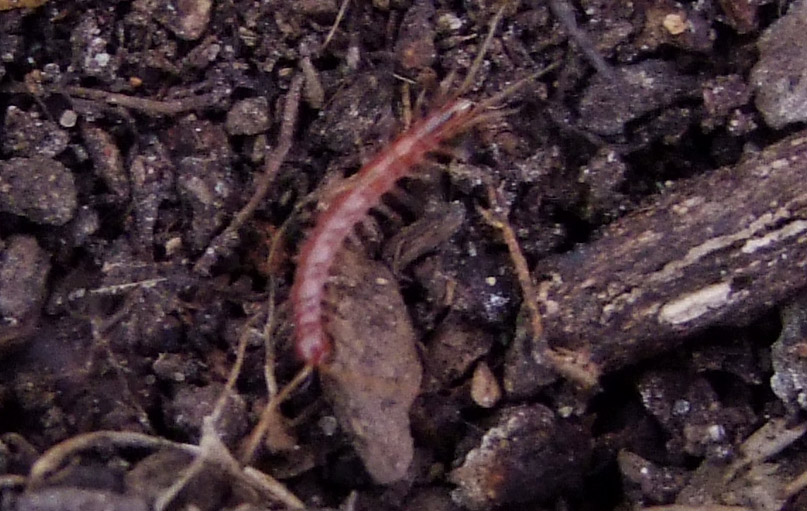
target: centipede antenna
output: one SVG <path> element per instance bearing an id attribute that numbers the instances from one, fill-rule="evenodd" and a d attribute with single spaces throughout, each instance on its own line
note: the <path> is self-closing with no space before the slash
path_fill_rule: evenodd
<path id="1" fill-rule="evenodd" d="M 456 76 L 456 69 L 450 69 L 446 77 L 439 82 L 435 102 L 438 106 L 446 103 L 456 95 L 451 94 L 451 87 L 454 83 Z M 460 94 L 456 94 L 457 97 Z"/>
<path id="2" fill-rule="evenodd" d="M 426 93 L 425 89 L 419 90 L 419 92 L 415 100 L 414 109 L 415 116 L 414 119 L 418 120 L 424 117 L 424 106 L 426 103 Z"/>
<path id="3" fill-rule="evenodd" d="M 482 110 L 467 122 L 464 128 L 469 130 L 479 125 L 495 123 L 496 121 L 500 121 L 518 112 L 520 110 L 513 108 L 515 109 L 497 110 Z"/>
<path id="4" fill-rule="evenodd" d="M 478 104 L 477 110 L 481 111 L 496 107 L 502 104 L 504 99 L 512 95 L 528 83 L 534 81 L 557 68 L 560 64 L 560 62 L 555 62 L 530 75 L 515 82 L 493 96 Z"/>
<path id="5" fill-rule="evenodd" d="M 503 3 L 493 18 L 491 22 L 490 28 L 483 43 L 478 52 L 465 78 L 457 92 L 456 96 L 459 97 L 466 93 L 472 84 L 476 74 L 480 69 L 486 53 L 491 43 L 497 27 L 504 14 L 506 3 Z"/>
<path id="6" fill-rule="evenodd" d="M 393 209 L 389 206 L 381 202 L 373 207 L 372 210 L 386 219 L 392 221 L 396 223 L 403 223 L 403 220 L 400 214 L 399 214 Z"/>

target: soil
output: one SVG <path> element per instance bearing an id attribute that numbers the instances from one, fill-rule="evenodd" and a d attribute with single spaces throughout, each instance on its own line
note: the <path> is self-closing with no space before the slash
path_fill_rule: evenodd
<path id="1" fill-rule="evenodd" d="M 220 509 L 473 510 L 477 509 L 793 511 L 807 507 L 807 448 L 802 437 L 807 406 L 807 300 L 799 294 L 806 284 L 807 198 L 799 184 L 807 173 L 803 127 L 807 117 L 807 61 L 802 46 L 807 3 L 768 0 L 455 2 L 446 0 L 115 0 L 0 1 L 0 511 Z M 318 215 L 358 170 L 413 123 L 457 95 L 479 102 L 495 98 L 489 115 L 416 167 L 357 228 L 335 263 L 325 302 L 333 355 L 319 367 L 304 367 L 296 355 L 289 297 L 298 249 Z"/>

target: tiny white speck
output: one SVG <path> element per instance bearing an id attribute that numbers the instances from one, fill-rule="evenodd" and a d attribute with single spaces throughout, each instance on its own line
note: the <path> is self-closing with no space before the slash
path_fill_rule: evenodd
<path id="1" fill-rule="evenodd" d="M 715 441 L 719 441 L 723 439 L 725 435 L 725 429 L 720 425 L 716 424 L 712 425 L 708 428 L 708 433 L 711 440 Z"/>
<path id="2" fill-rule="evenodd" d="M 683 399 L 678 399 L 680 400 L 676 400 L 673 406 L 673 413 L 676 415 L 683 415 L 687 414 L 690 410 L 691 406 L 688 401 Z"/>

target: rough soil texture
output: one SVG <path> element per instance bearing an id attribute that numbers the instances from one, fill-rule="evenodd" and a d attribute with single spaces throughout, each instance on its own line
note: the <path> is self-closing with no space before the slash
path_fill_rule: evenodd
<path id="1" fill-rule="evenodd" d="M 804 50 L 807 1 L 532 0 L 517 2 L 418 0 L 0 0 L 0 511 L 336 509 L 353 510 L 798 510 L 807 508 L 807 424 L 807 190 L 807 54 Z M 321 367 L 304 367 L 295 356 L 289 297 L 298 249 L 320 213 L 361 167 L 412 124 L 457 94 L 481 103 L 519 81 L 480 122 L 449 143 L 406 177 L 358 226 L 335 263 L 323 303 L 333 354 Z"/>

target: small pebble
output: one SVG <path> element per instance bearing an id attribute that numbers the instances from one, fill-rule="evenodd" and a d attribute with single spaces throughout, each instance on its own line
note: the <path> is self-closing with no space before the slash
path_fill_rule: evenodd
<path id="1" fill-rule="evenodd" d="M 3 150 L 15 156 L 31 157 L 35 156 L 54 157 L 65 150 L 69 142 L 69 134 L 51 121 L 41 119 L 38 113 L 23 110 L 11 105 L 6 111 L 4 126 L 4 135 L 2 141 Z"/>
<path id="2" fill-rule="evenodd" d="M 509 509 L 534 501 L 548 501 L 565 489 L 577 487 L 586 469 L 591 449 L 588 439 L 579 426 L 569 421 L 558 420 L 550 409 L 542 405 L 512 407 L 502 410 L 494 426 L 485 433 L 476 448 L 472 449 L 449 475 L 450 481 L 459 486 L 451 493 L 455 503 L 472 510 L 484 510 L 507 505 Z"/>
<path id="3" fill-rule="evenodd" d="M 179 38 L 190 41 L 199 39 L 206 30 L 210 22 L 213 0 L 162 0 L 152 14 Z"/>
<path id="4" fill-rule="evenodd" d="M 804 28 L 807 23 L 807 2 L 794 2 L 785 16 L 772 25 L 758 40 L 760 59 L 751 71 L 750 80 L 756 92 L 756 105 L 768 125 L 776 129 L 780 129 L 791 123 L 807 121 L 807 53 L 803 51 Z"/>
<path id="5" fill-rule="evenodd" d="M 63 225 L 74 217 L 78 204 L 74 178 L 70 170 L 58 161 L 42 157 L 14 158 L 0 162 L 0 210 L 25 217 L 36 223 L 54 225 Z"/>
<path id="6" fill-rule="evenodd" d="M 687 21 L 686 16 L 680 13 L 671 13 L 664 17 L 662 24 L 667 31 L 672 35 L 679 35 L 686 31 L 687 27 Z"/>
<path id="7" fill-rule="evenodd" d="M 220 384 L 211 384 L 203 387 L 199 387 L 191 385 L 181 386 L 172 400 L 166 400 L 163 405 L 163 411 L 167 424 L 173 428 L 196 441 L 200 438 L 203 419 L 211 413 L 224 387 Z M 246 433 L 248 426 L 246 420 L 247 414 L 246 403 L 240 395 L 231 393 L 227 401 L 223 415 L 223 419 L 217 424 L 217 430 L 221 438 L 226 444 L 230 445 Z M 180 363 L 176 366 L 181 369 L 184 378 L 186 374 L 183 369 L 187 364 Z"/>
<path id="8" fill-rule="evenodd" d="M 49 257 L 45 251 L 40 248 L 35 238 L 28 236 L 12 236 L 7 241 L 7 247 L 0 255 L 0 322 L 15 325 L 34 314 L 42 304 L 46 291 L 45 286 L 50 267 Z"/>
<path id="9" fill-rule="evenodd" d="M 71 128 L 75 126 L 77 121 L 78 117 L 75 111 L 69 109 L 64 111 L 63 111 L 61 115 L 59 120 L 59 124 L 63 127 L 67 128 Z"/>
<path id="10" fill-rule="evenodd" d="M 293 3 L 296 10 L 307 17 L 316 19 L 322 22 L 332 22 L 334 19 L 338 11 L 338 5 L 336 0 L 299 0 Z"/>
<path id="11" fill-rule="evenodd" d="M 501 398 L 502 394 L 502 390 L 489 366 L 483 361 L 476 365 L 471 382 L 471 396 L 474 402 L 479 406 L 483 408 L 491 408 L 496 405 Z"/>
<path id="12" fill-rule="evenodd" d="M 270 122 L 270 117 L 268 101 L 266 97 L 260 96 L 239 101 L 234 104 L 227 114 L 225 127 L 227 132 L 231 135 L 256 135 L 265 131 L 269 128 Z"/>

